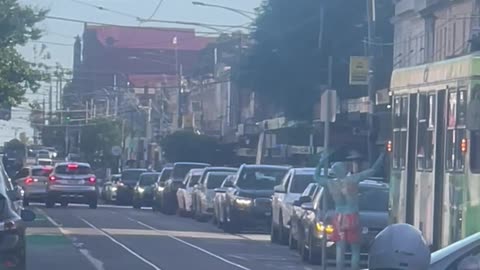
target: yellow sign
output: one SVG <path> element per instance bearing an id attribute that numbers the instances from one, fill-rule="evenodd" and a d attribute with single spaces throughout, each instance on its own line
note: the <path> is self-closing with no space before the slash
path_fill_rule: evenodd
<path id="1" fill-rule="evenodd" d="M 356 56 L 351 56 L 350 59 L 350 70 L 349 79 L 350 85 L 368 85 L 368 84 L 369 62 L 368 57 Z"/>

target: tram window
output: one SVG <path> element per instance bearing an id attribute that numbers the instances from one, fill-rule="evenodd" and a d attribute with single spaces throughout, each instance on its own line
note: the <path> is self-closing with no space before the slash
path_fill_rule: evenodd
<path id="1" fill-rule="evenodd" d="M 466 118 L 466 101 L 467 93 L 465 89 L 461 89 L 457 92 L 450 92 L 448 99 L 448 123 L 446 137 L 446 148 L 445 165 L 447 170 L 454 171 L 460 171 L 464 170 L 465 164 L 465 159 L 464 155 L 461 151 L 461 143 L 462 139 L 466 138 L 465 124 Z"/>
<path id="2" fill-rule="evenodd" d="M 403 128 L 407 128 L 408 122 L 408 97 L 404 96 L 406 97 L 402 97 L 401 112 L 401 127 Z"/>
<path id="3" fill-rule="evenodd" d="M 480 131 L 471 131 L 470 148 L 470 163 L 471 171 L 475 173 L 480 173 Z"/>
<path id="4" fill-rule="evenodd" d="M 462 89 L 463 90 L 459 90 L 458 94 L 457 113 L 457 126 L 464 126 L 466 123 L 467 102 L 466 100 L 467 96 L 467 91 Z"/>
<path id="5" fill-rule="evenodd" d="M 429 170 L 433 168 L 433 139 L 434 125 L 435 97 L 434 95 L 429 95 L 423 94 L 419 96 L 418 110 L 417 129 L 417 170 Z"/>

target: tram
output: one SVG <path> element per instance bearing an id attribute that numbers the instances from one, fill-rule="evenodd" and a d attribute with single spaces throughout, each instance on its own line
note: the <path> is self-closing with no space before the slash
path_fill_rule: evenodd
<path id="1" fill-rule="evenodd" d="M 389 143 L 391 151 L 390 194 L 390 217 L 392 223 L 404 222 L 412 224 L 422 231 L 433 250 L 441 248 L 472 234 L 480 231 L 480 52 L 468 55 L 425 65 L 393 70 L 390 89 L 392 97 L 392 139 Z"/>

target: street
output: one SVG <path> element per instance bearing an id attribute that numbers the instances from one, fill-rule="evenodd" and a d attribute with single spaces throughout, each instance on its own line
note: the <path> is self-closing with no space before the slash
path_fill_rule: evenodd
<path id="1" fill-rule="evenodd" d="M 209 223 L 200 223 L 190 219 L 168 216 L 153 212 L 150 208 L 135 210 L 129 207 L 101 205 L 98 209 L 92 210 L 85 206 L 73 205 L 66 208 L 57 207 L 52 209 L 47 209 L 42 205 L 30 206 L 37 214 L 37 220 L 32 223 L 28 230 L 27 269 L 35 270 L 47 269 L 92 270 L 117 269 L 158 270 L 209 269 L 213 270 L 234 269 L 252 270 L 287 269 L 321 269 L 321 266 L 313 266 L 302 263 L 299 256 L 286 247 L 270 244 L 268 234 L 245 234 L 233 235 L 224 233 Z"/>

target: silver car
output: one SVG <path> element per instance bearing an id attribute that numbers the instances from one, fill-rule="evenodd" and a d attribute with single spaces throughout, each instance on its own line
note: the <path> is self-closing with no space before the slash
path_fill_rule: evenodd
<path id="1" fill-rule="evenodd" d="M 53 207 L 57 203 L 61 203 L 62 206 L 66 206 L 70 203 L 81 203 L 88 204 L 91 209 L 97 208 L 98 194 L 96 184 L 96 178 L 92 171 L 91 167 L 88 163 L 70 162 L 56 163 L 52 173 L 49 177 L 47 188 L 46 207 L 49 208 Z"/>
<path id="2" fill-rule="evenodd" d="M 23 206 L 28 206 L 30 202 L 43 202 L 46 196 L 46 189 L 49 177 L 54 167 L 48 166 L 32 166 L 30 167 L 26 167 L 21 169 L 14 178 L 15 183 L 19 186 L 23 188 L 24 192 L 23 201 Z"/>

